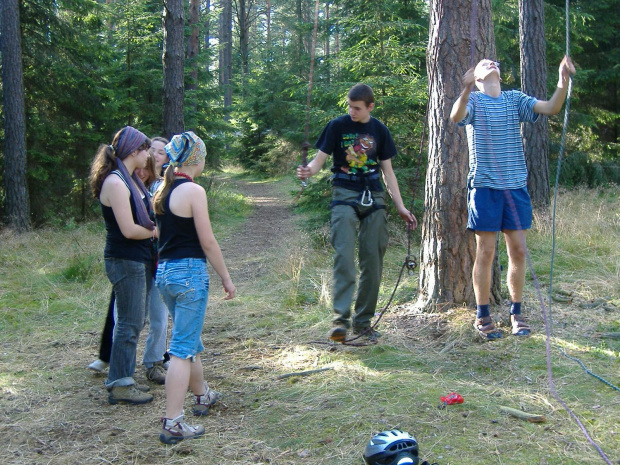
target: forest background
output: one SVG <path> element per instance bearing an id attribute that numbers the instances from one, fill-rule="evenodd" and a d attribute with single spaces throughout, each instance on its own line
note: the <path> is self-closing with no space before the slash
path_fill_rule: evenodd
<path id="1" fill-rule="evenodd" d="M 423 128 L 428 88 L 426 56 L 429 22 L 428 2 L 420 0 L 339 0 L 320 3 L 312 99 L 308 114 L 306 108 L 315 2 L 308 0 L 193 0 L 185 2 L 184 99 L 184 128 L 194 130 L 207 140 L 210 167 L 215 168 L 228 161 L 260 174 L 275 175 L 289 172 L 300 161 L 301 145 L 306 136 L 312 144 L 326 121 L 346 111 L 346 90 L 360 80 L 374 87 L 377 98 L 376 116 L 390 127 L 401 155 L 396 162 L 400 178 L 411 179 L 418 164 L 425 165 L 425 157 L 417 157 Z M 26 175 L 32 223 L 36 226 L 81 221 L 99 214 L 87 186 L 88 168 L 99 143 L 108 143 L 117 129 L 129 123 L 151 136 L 164 134 L 162 56 L 164 44 L 162 1 L 109 1 L 75 0 L 51 2 L 28 0 L 19 2 L 26 123 Z M 579 183 L 594 186 L 620 181 L 618 140 L 620 136 L 620 58 L 618 32 L 620 13 L 617 0 L 573 1 L 570 9 L 571 53 L 579 68 L 560 183 L 569 187 Z M 518 1 L 492 1 L 497 58 L 501 63 L 504 88 L 520 88 Z M 555 87 L 558 65 L 565 52 L 564 0 L 544 1 L 549 91 Z M 550 121 L 550 168 L 555 169 L 561 130 L 560 118 Z M 1 169 L 0 214 L 5 218 L 7 170 Z M 5 144 L 1 144 L 0 165 L 5 166 Z"/>

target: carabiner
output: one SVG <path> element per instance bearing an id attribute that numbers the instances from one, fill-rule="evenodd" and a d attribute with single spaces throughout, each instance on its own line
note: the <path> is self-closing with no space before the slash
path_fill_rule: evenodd
<path id="1" fill-rule="evenodd" d="M 362 195 L 360 201 L 360 205 L 364 207 L 369 207 L 373 205 L 374 204 L 374 200 L 372 197 L 371 191 L 367 187 L 366 190 L 362 192 Z"/>

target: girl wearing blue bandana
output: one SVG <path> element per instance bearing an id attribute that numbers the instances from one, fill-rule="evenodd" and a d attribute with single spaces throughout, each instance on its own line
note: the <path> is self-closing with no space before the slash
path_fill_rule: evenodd
<path id="1" fill-rule="evenodd" d="M 175 136 L 165 148 L 170 160 L 170 165 L 166 170 L 163 186 L 155 193 L 154 202 L 156 218 L 160 233 L 159 244 L 159 259 L 156 284 L 168 308 L 173 321 L 172 335 L 168 352 L 171 358 L 166 379 L 166 412 L 160 437 L 163 443 L 174 444 L 185 439 L 198 437 L 204 433 L 204 425 L 188 425 L 184 420 L 183 406 L 188 387 L 192 390 L 194 396 L 193 415 L 206 415 L 216 402 L 218 394 L 210 388 L 204 380 L 200 354 L 204 349 L 201 338 L 209 291 L 209 277 L 206 260 L 210 262 L 219 277 L 227 295 L 225 300 L 235 297 L 235 287 L 230 277 L 219 246 L 213 234 L 208 213 L 206 192 L 201 186 L 193 182 L 193 178 L 200 175 L 205 165 L 206 148 L 202 140 L 191 131 Z"/>

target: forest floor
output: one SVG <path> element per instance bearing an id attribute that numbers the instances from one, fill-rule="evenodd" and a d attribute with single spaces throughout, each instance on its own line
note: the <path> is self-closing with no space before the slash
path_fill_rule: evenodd
<path id="1" fill-rule="evenodd" d="M 21 292 L 35 295 L 41 308 L 21 322 L 22 332 L 0 336 L 0 436 L 5 444 L 0 451 L 1 464 L 280 464 L 362 464 L 361 453 L 372 434 L 397 427 L 414 434 L 420 445 L 420 457 L 440 465 L 487 464 L 601 464 L 601 459 L 548 391 L 542 319 L 533 311 L 531 322 L 540 332 L 524 341 L 509 337 L 492 345 L 477 342 L 471 327 L 471 311 L 463 309 L 442 315 L 435 314 L 417 315 L 404 305 L 395 306 L 381 322 L 381 340 L 377 346 L 351 347 L 323 344 L 331 316 L 328 308 L 329 250 L 316 251 L 293 213 L 290 185 L 226 179 L 254 205 L 251 215 L 231 234 L 218 238 L 239 296 L 226 302 L 217 276 L 212 274 L 210 301 L 203 330 L 205 379 L 223 396 L 207 417 L 192 418 L 189 393 L 186 402 L 187 421 L 206 426 L 205 437 L 171 446 L 162 445 L 158 439 L 165 407 L 165 387 L 146 382 L 142 366 L 137 367 L 136 382 L 149 385 L 155 401 L 142 406 L 108 405 L 104 376 L 85 369 L 96 357 L 109 285 L 102 275 L 88 287 L 63 288 L 52 278 L 36 281 L 57 259 L 52 257 L 30 258 L 32 276 L 20 277 Z M 586 419 L 587 426 L 616 462 L 620 459 L 620 399 L 575 369 L 571 361 L 555 358 L 560 388 Z M 616 307 L 591 307 L 587 323 L 568 302 L 556 311 L 562 322 L 555 331 L 566 341 L 591 340 L 600 328 L 595 321 L 620 321 Z M 30 238 L 0 237 L 13 251 L 3 251 L 4 266 L 16 271 L 32 245 L 61 240 L 55 231 L 33 233 Z M 579 344 L 563 346 L 593 356 L 588 360 L 616 382 L 619 364 L 616 347 L 580 351 Z M 87 254 L 100 255 L 103 246 L 100 229 L 66 239 Z M 502 414 L 497 408 L 502 405 L 547 415 L 545 424 L 528 423 Z M 439 409 L 439 397 L 457 389 L 465 398 L 465 404 Z M 19 308 L 0 306 L 6 330 Z M 324 263 L 317 275 L 305 276 L 303 270 L 318 261 Z M 394 270 L 386 270 L 387 288 L 395 282 Z M 146 329 L 138 345 L 138 359 L 142 355 Z M 18 299 L 17 292 L 5 289 L 0 292 Z M 286 376 L 316 369 L 310 376 Z M 62 296 L 60 309 L 53 303 Z M 413 288 L 411 281 L 401 286 Z"/>

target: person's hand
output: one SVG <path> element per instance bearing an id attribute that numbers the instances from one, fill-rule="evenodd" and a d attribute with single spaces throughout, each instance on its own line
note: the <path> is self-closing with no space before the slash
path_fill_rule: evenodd
<path id="1" fill-rule="evenodd" d="M 408 230 L 414 230 L 416 229 L 418 224 L 417 220 L 413 214 L 408 210 L 404 208 L 398 211 L 400 217 L 406 222 Z"/>
<path id="2" fill-rule="evenodd" d="M 230 277 L 226 278 L 228 279 L 222 279 L 222 284 L 227 295 L 225 296 L 224 300 L 229 300 L 234 298 L 236 293 L 236 289 Z"/>
<path id="3" fill-rule="evenodd" d="M 298 165 L 297 170 L 297 177 L 302 180 L 308 179 L 312 176 L 312 172 L 309 166 Z"/>
<path id="4" fill-rule="evenodd" d="M 466 71 L 462 78 L 464 91 L 465 90 L 471 90 L 473 86 L 475 83 L 474 66 Z"/>
<path id="5" fill-rule="evenodd" d="M 576 69 L 572 61 L 569 56 L 564 56 L 564 57 L 559 67 L 559 75 L 560 81 L 559 79 L 558 87 L 560 87 L 564 84 L 569 80 L 570 76 L 576 74 Z"/>

